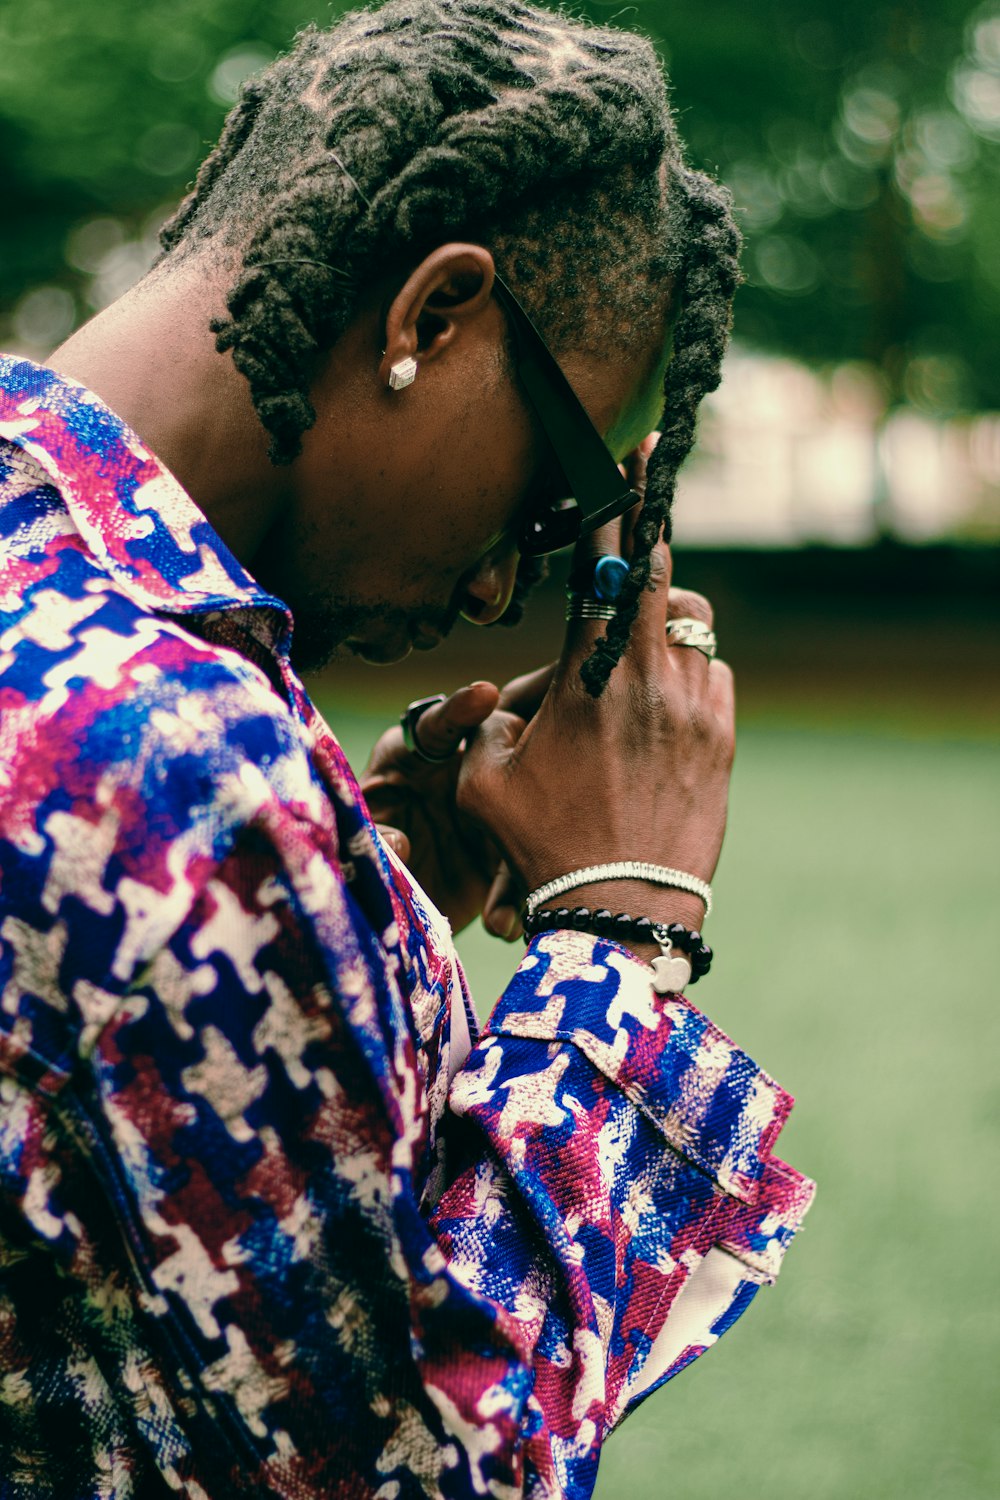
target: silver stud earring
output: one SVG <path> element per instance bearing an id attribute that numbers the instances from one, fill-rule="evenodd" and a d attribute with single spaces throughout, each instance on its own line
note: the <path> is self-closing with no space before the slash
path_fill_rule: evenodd
<path id="1" fill-rule="evenodd" d="M 408 357 L 395 363 L 390 368 L 388 382 L 389 388 L 393 390 L 400 390 L 409 386 L 414 382 L 418 368 L 416 360 L 412 357 Z"/>

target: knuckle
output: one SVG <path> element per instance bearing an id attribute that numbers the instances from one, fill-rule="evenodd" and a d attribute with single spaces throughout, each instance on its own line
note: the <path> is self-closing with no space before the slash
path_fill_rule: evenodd
<path id="1" fill-rule="evenodd" d="M 711 743 L 715 728 L 712 717 L 701 702 L 688 704 L 688 732 L 696 745 L 703 751 Z"/>
<path id="2" fill-rule="evenodd" d="M 723 660 L 716 658 L 710 663 L 709 678 L 710 688 L 716 700 L 732 705 L 734 698 L 734 677 L 731 667 Z"/>
<path id="3" fill-rule="evenodd" d="M 483 804 L 483 789 L 480 779 L 474 772 L 460 776 L 455 791 L 455 803 L 459 812 L 472 816 L 477 815 Z"/>
<path id="4" fill-rule="evenodd" d="M 655 546 L 649 558 L 649 573 L 650 581 L 654 588 L 659 588 L 669 581 L 669 566 L 664 550 Z"/>
<path id="5" fill-rule="evenodd" d="M 688 703 L 688 728 L 695 743 L 704 750 L 711 747 L 718 733 L 717 721 L 707 702 L 700 698 Z"/>
<path id="6" fill-rule="evenodd" d="M 658 736 L 665 724 L 669 724 L 676 716 L 676 711 L 667 694 L 655 683 L 647 680 L 636 685 L 628 701 L 629 721 L 645 734 Z"/>
<path id="7" fill-rule="evenodd" d="M 712 625 L 714 618 L 713 608 L 706 597 L 694 591 L 671 587 L 668 609 L 668 618 L 675 619 L 687 616 L 697 619 L 710 626 Z"/>

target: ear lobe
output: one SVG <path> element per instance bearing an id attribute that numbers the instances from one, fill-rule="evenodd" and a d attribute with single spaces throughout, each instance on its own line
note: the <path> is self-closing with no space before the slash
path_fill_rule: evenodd
<path id="1" fill-rule="evenodd" d="M 402 361 L 419 358 L 420 363 L 426 363 L 444 352 L 467 326 L 486 310 L 490 302 L 495 271 L 492 255 L 485 247 L 465 244 L 446 244 L 433 251 L 416 267 L 391 303 L 386 315 L 385 346 L 379 369 L 379 380 L 388 386 L 391 369 Z"/>

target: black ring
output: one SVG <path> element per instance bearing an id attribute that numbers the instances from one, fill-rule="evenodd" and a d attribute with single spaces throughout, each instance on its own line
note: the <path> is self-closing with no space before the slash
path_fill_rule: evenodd
<path id="1" fill-rule="evenodd" d="M 433 764 L 441 764 L 451 759 L 455 751 L 453 750 L 443 755 L 433 755 L 425 751 L 418 743 L 415 732 L 417 721 L 429 709 L 447 700 L 444 692 L 412 701 L 401 714 L 400 719 L 405 748 L 424 761 Z"/>

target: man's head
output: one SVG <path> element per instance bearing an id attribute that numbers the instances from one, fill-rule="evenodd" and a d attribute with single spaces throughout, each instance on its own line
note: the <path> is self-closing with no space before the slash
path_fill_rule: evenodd
<path id="1" fill-rule="evenodd" d="M 392 0 L 380 9 L 348 16 L 329 32 L 306 31 L 289 54 L 247 85 L 193 191 L 163 231 L 164 254 L 171 262 L 207 241 L 228 245 L 241 266 L 228 295 L 228 316 L 215 321 L 218 349 L 231 352 L 270 438 L 273 463 L 296 462 L 319 411 L 316 394 L 326 358 L 379 292 L 391 307 L 394 294 L 437 248 L 456 241 L 486 248 L 567 369 L 606 371 L 621 405 L 636 402 L 635 371 L 655 371 L 672 320 L 674 354 L 665 379 L 663 437 L 651 461 L 647 503 L 636 535 L 633 571 L 614 620 L 584 671 L 589 689 L 598 692 L 626 643 L 654 541 L 668 521 L 676 471 L 691 445 L 699 397 L 717 384 L 736 280 L 738 239 L 723 191 L 684 164 L 658 63 L 647 41 L 507 0 Z M 477 294 L 472 283 L 437 289 L 459 309 Z M 484 393 L 467 420 L 487 426 L 495 393 Z"/>

